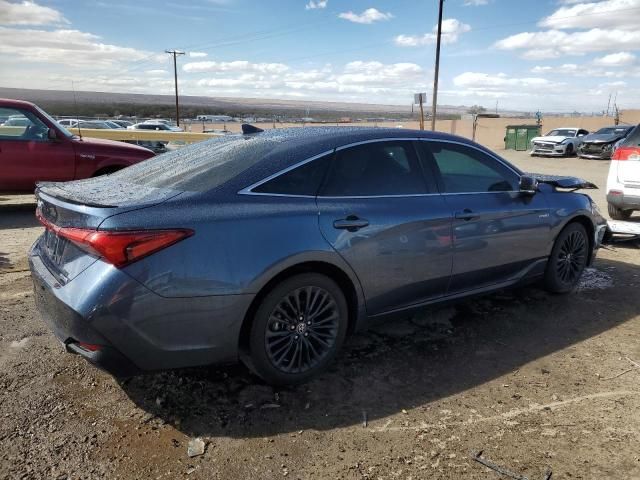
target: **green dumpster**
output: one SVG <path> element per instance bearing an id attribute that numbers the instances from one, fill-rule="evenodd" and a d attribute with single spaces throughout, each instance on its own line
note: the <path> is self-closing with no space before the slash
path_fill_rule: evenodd
<path id="1" fill-rule="evenodd" d="M 509 125 L 506 127 L 505 144 L 505 149 L 512 149 L 520 151 L 526 151 L 529 147 L 531 139 L 539 135 L 539 127 L 536 125 Z"/>

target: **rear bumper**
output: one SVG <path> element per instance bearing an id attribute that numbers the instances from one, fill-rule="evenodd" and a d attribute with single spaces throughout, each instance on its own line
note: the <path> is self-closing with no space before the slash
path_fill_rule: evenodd
<path id="1" fill-rule="evenodd" d="M 67 351 L 81 355 L 94 365 L 116 376 L 127 376 L 141 372 L 233 362 L 237 361 L 241 326 L 254 295 L 228 295 L 187 298 L 166 298 L 152 292 L 121 270 L 98 260 L 64 286 L 54 278 L 40 258 L 39 242 L 36 243 L 28 256 L 34 284 L 36 306 L 42 318 Z M 79 344 L 100 346 L 94 351 L 84 348 Z"/>
<path id="2" fill-rule="evenodd" d="M 625 209 L 640 209 L 640 196 L 627 195 L 625 194 L 615 195 L 607 194 L 607 202 L 612 205 L 618 208 Z"/>
<path id="3" fill-rule="evenodd" d="M 101 335 L 78 313 L 58 299 L 55 294 L 56 285 L 61 288 L 38 257 L 30 257 L 30 264 L 34 288 L 34 298 L 36 306 L 42 319 L 68 352 L 80 355 L 97 367 L 117 377 L 130 376 L 141 372 L 141 369 L 114 347 Z M 81 347 L 81 343 L 100 346 L 99 350 L 92 351 Z"/>

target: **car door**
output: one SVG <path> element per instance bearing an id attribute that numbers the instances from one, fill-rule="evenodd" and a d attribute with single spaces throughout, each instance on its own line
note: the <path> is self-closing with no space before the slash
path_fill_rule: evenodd
<path id="1" fill-rule="evenodd" d="M 413 143 L 409 140 L 385 140 L 338 148 L 317 199 L 320 227 L 323 235 L 352 268 L 360 280 L 366 300 L 367 310 L 371 316 L 443 296 L 448 283 L 452 265 L 451 240 L 451 214 L 441 195 L 437 193 L 434 179 L 423 176 Z"/>
<path id="2" fill-rule="evenodd" d="M 49 139 L 48 135 L 49 127 L 31 111 L 11 108 L 0 108 L 0 116 L 8 110 L 10 115 L 19 116 L 25 120 L 20 125 L 12 126 L 0 125 L 0 190 L 7 191 L 33 191 L 37 181 L 65 181 L 74 179 L 75 167 L 75 153 L 72 143 L 67 138 L 57 139 Z"/>
<path id="3" fill-rule="evenodd" d="M 447 293 L 454 294 L 513 280 L 533 268 L 543 269 L 549 243 L 550 225 L 549 207 L 543 194 L 525 195 L 519 192 L 519 173 L 507 164 L 482 150 L 471 145 L 444 141 L 421 141 L 419 149 L 424 166 L 433 170 L 447 206 L 453 218 L 453 264 L 451 282 Z"/>

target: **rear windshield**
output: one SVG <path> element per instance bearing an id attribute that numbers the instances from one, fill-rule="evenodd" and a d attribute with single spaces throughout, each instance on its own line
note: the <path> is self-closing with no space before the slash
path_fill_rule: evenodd
<path id="1" fill-rule="evenodd" d="M 623 127 L 621 128 L 611 127 L 600 128 L 596 133 L 597 134 L 621 134 L 625 133 L 628 129 L 629 128 Z"/>
<path id="2" fill-rule="evenodd" d="M 274 138 L 261 138 L 257 136 L 239 136 L 234 135 L 198 143 L 163 154 L 117 172 L 108 177 L 113 180 L 156 188 L 164 188 L 173 190 L 202 192 L 211 190 L 225 183 L 262 159 L 280 143 Z"/>

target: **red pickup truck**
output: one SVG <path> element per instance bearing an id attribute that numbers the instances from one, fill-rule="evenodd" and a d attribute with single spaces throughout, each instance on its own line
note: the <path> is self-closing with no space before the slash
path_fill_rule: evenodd
<path id="1" fill-rule="evenodd" d="M 145 148 L 121 142 L 83 137 L 73 135 L 37 106 L 29 102 L 6 99 L 0 99 L 0 192 L 7 193 L 33 192 L 37 181 L 66 181 L 86 178 L 109 173 L 152 157 L 155 153 Z"/>

